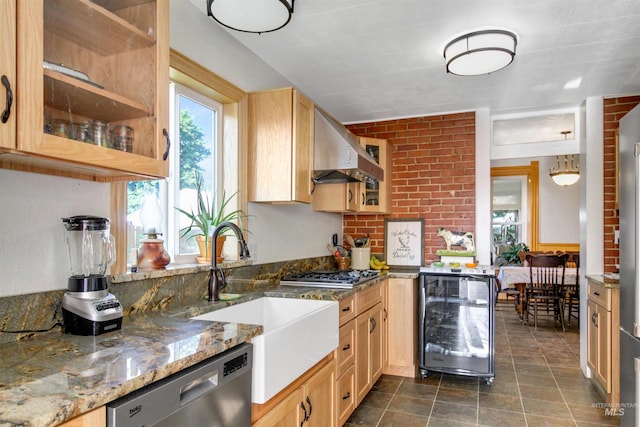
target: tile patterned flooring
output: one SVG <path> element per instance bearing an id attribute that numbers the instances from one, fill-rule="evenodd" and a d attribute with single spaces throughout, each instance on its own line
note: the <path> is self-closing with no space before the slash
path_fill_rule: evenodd
<path id="1" fill-rule="evenodd" d="M 383 375 L 344 426 L 388 427 L 393 426 L 411 427 L 416 426 L 551 426 L 555 427 L 620 425 L 618 417 L 604 415 L 601 398 L 579 367 L 579 334 L 575 318 L 565 331 L 555 329 L 551 319 L 539 321 L 538 330 L 520 323 L 512 304 L 499 302 L 496 312 L 496 376 L 493 386 L 487 386 L 484 380 L 478 378 L 432 373 L 425 379 Z"/>

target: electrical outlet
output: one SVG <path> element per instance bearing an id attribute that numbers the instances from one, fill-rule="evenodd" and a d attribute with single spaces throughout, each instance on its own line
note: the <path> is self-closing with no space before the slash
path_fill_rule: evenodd
<path id="1" fill-rule="evenodd" d="M 620 230 L 615 230 L 614 233 L 614 244 L 619 244 L 620 232 Z"/>

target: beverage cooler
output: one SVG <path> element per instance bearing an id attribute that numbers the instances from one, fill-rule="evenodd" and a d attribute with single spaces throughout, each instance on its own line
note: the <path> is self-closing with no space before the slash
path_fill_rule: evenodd
<path id="1" fill-rule="evenodd" d="M 420 274 L 419 333 L 420 374 L 425 379 L 430 371 L 480 377 L 484 378 L 487 384 L 492 385 L 495 374 L 495 277 L 481 268 L 453 271 L 441 268 L 423 267 Z"/>

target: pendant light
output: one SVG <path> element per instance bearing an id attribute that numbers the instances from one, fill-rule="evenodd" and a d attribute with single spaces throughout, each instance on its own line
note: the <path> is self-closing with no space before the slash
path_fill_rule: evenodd
<path id="1" fill-rule="evenodd" d="M 290 21 L 294 8 L 294 0 L 207 0 L 207 14 L 220 24 L 228 28 L 238 31 L 252 33 L 263 33 L 275 31 L 285 26 Z"/>
<path id="2" fill-rule="evenodd" d="M 561 163 L 560 156 L 556 156 L 557 164 L 556 168 L 551 167 L 549 171 L 551 177 L 556 184 L 562 186 L 569 186 L 575 184 L 580 179 L 579 165 L 574 163 L 574 155 L 569 156 L 564 154 L 563 159 L 564 170 L 561 168 L 560 161 Z M 566 141 L 567 135 L 572 131 L 563 131 L 562 133 L 565 137 Z"/>
<path id="3" fill-rule="evenodd" d="M 497 71 L 507 66 L 513 61 L 516 52 L 517 38 L 516 34 L 508 30 L 496 29 L 489 29 L 471 32 L 455 38 L 444 47 L 444 55 L 447 73 L 464 76 L 469 76 L 487 74 Z"/>

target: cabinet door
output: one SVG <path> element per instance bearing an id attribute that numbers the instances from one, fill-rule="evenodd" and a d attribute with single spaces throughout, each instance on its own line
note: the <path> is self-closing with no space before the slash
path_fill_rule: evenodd
<path id="1" fill-rule="evenodd" d="M 382 321 L 382 305 L 380 302 L 372 309 L 370 321 L 371 326 L 370 333 L 370 354 L 371 376 L 371 385 L 372 387 L 382 374 L 383 362 L 383 333 L 384 325 Z"/>
<path id="2" fill-rule="evenodd" d="M 332 427 L 336 425 L 336 415 L 335 394 L 336 384 L 335 367 L 333 363 L 328 363 L 307 382 L 305 388 L 305 395 L 304 402 L 307 408 L 308 419 L 306 424 L 310 427 Z"/>
<path id="3" fill-rule="evenodd" d="M 601 305 L 596 305 L 597 315 L 597 353 L 596 378 L 598 379 L 605 389 L 607 393 L 611 393 L 611 316 L 611 312 L 607 311 Z"/>
<path id="4" fill-rule="evenodd" d="M 301 406 L 302 396 L 302 389 L 296 389 L 275 407 L 253 424 L 254 427 L 290 426 L 301 426 L 304 419 L 303 410 Z"/>
<path id="5" fill-rule="evenodd" d="M 356 352 L 355 375 L 355 379 L 357 395 L 357 404 L 359 404 L 372 386 L 372 382 L 370 358 L 370 343 L 371 337 L 370 333 L 371 327 L 371 315 L 373 308 L 359 315 L 356 319 Z"/>
<path id="6" fill-rule="evenodd" d="M 587 357 L 587 364 L 594 376 L 597 375 L 596 371 L 597 371 L 596 367 L 598 358 L 598 328 L 597 309 L 597 305 L 589 299 L 587 305 L 587 318 L 588 322 L 587 337 L 587 344 L 588 348 Z"/>
<path id="7" fill-rule="evenodd" d="M 387 140 L 363 137 L 359 137 L 360 143 L 365 149 L 378 163 L 383 168 L 384 172 L 383 180 L 379 181 L 371 179 L 366 180 L 360 184 L 360 193 L 359 197 L 360 203 L 358 211 L 364 213 L 391 213 L 391 194 L 392 190 L 391 186 L 392 178 L 392 162 L 390 145 Z"/>
<path id="8" fill-rule="evenodd" d="M 355 320 L 352 320 L 339 328 L 339 344 L 336 350 L 337 370 L 337 375 L 341 376 L 354 364 L 355 358 L 355 349 L 356 345 L 355 336 Z"/>
<path id="9" fill-rule="evenodd" d="M 95 174 L 116 177 L 135 175 L 163 177 L 168 175 L 168 139 L 165 135 L 168 121 L 168 75 L 169 69 L 168 0 L 137 2 L 115 2 L 104 0 L 32 0 L 18 2 L 17 23 L 18 68 L 22 70 L 18 77 L 17 108 L 18 117 L 17 149 L 43 161 L 48 168 L 72 168 L 71 163 L 86 166 Z M 120 139 L 112 139 L 108 129 L 115 130 L 124 125 L 133 130 Z M 49 163 L 43 159 L 55 159 L 55 163 Z"/>
<path id="10" fill-rule="evenodd" d="M 353 365 L 337 380 L 336 401 L 337 401 L 338 425 L 341 426 L 345 423 L 355 408 L 356 402 L 355 380 L 354 367 Z"/>
<path id="11" fill-rule="evenodd" d="M 2 78 L 2 83 L 0 86 L 0 115 L 2 119 L 0 122 L 0 148 L 7 148 L 12 149 L 16 147 L 16 111 L 12 96 L 16 87 L 16 0 L 0 0 L 0 35 L 2 38 L 2 46 L 0 46 L 0 75 Z"/>
<path id="12" fill-rule="evenodd" d="M 59 427 L 104 427 L 106 424 L 106 411 L 104 406 L 100 407 L 92 410 L 82 415 L 76 417 L 59 425 Z"/>
<path id="13" fill-rule="evenodd" d="M 292 88 L 276 90 L 249 94 L 248 113 L 249 126 L 248 130 L 249 152 L 249 201 L 272 203 L 299 202 L 311 203 L 313 155 L 314 107 L 312 102 Z"/>
<path id="14" fill-rule="evenodd" d="M 417 342 L 416 321 L 417 312 L 416 301 L 416 285 L 414 279 L 389 278 L 387 288 L 387 317 L 386 321 L 387 329 L 386 334 L 387 346 L 386 350 L 388 359 L 384 369 L 385 374 L 412 377 L 416 374 L 416 346 Z"/>
<path id="15" fill-rule="evenodd" d="M 315 211 L 336 212 L 354 212 L 358 210 L 359 205 L 360 183 L 346 183 L 320 184 L 315 187 L 312 199 L 312 206 Z"/>

